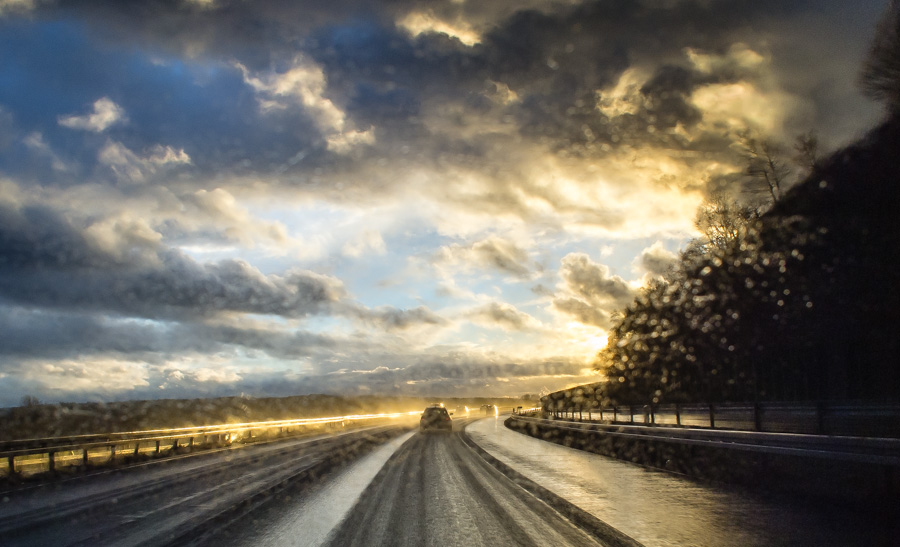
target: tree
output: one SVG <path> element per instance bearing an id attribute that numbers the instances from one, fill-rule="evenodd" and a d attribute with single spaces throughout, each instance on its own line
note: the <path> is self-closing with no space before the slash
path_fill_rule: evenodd
<path id="1" fill-rule="evenodd" d="M 864 92 L 873 99 L 884 102 L 892 115 L 900 114 L 900 6 L 896 1 L 892 0 L 876 29 L 876 33 L 860 77 L 860 82 Z"/>
<path id="2" fill-rule="evenodd" d="M 752 135 L 748 130 L 740 135 L 747 163 L 745 173 L 751 180 L 750 192 L 756 194 L 768 194 L 772 203 L 777 203 L 781 198 L 791 171 L 782 158 L 783 152 L 779 145 L 768 139 L 760 140 Z"/>
<path id="3" fill-rule="evenodd" d="M 760 213 L 758 209 L 747 205 L 743 205 L 732 199 L 727 198 L 722 194 L 714 194 L 699 207 L 695 219 L 695 226 L 703 235 L 703 240 L 697 243 L 705 250 L 709 250 L 707 246 L 724 249 L 740 241 L 746 235 L 748 227 L 759 217 Z"/>
<path id="4" fill-rule="evenodd" d="M 811 174 L 814 170 L 819 159 L 818 154 L 819 143 L 817 133 L 813 130 L 799 135 L 795 138 L 794 147 L 795 154 L 793 159 L 796 165 L 804 169 L 807 175 Z"/>

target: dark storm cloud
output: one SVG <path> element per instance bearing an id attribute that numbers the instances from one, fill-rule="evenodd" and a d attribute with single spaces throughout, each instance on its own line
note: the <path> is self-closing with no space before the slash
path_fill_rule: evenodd
<path id="1" fill-rule="evenodd" d="M 4 306 L 0 308 L 0 355 L 7 357 L 28 358 L 63 358 L 78 354 L 89 355 L 100 353 L 123 353 L 134 354 L 146 352 L 173 351 L 182 351 L 189 348 L 184 344 L 179 344 L 174 340 L 163 335 L 158 327 L 133 322 L 118 325 L 101 317 L 76 313 L 56 313 Z M 2 364 L 5 360 L 0 360 L 0 368 L 4 368 Z"/>
<path id="2" fill-rule="evenodd" d="M 101 310 L 150 317 L 202 316 L 223 312 L 271 314 L 289 317 L 301 317 L 325 311 L 344 296 L 344 288 L 336 279 L 304 271 L 291 271 L 282 276 L 264 275 L 244 261 L 226 260 L 211 264 L 200 264 L 182 253 L 129 233 L 119 234 L 122 248 L 104 249 L 77 227 L 47 207 L 16 207 L 0 204 L 0 298 L 25 305 Z"/>
<path id="3" fill-rule="evenodd" d="M 536 138 L 550 138 L 560 147 L 632 139 L 647 138 L 648 117 L 653 116 L 665 126 L 674 126 L 676 121 L 696 122 L 701 115 L 683 99 L 701 80 L 686 67 L 665 64 L 683 60 L 686 46 L 723 53 L 736 39 L 758 41 L 762 38 L 741 31 L 750 21 L 787 16 L 795 8 L 786 8 L 782 2 L 683 2 L 657 4 L 629 1 L 592 2 L 555 14 L 519 13 L 487 35 L 483 50 L 494 79 L 505 82 L 524 99 L 516 111 L 522 131 Z M 663 64 L 641 91 L 652 107 L 633 116 L 631 126 L 612 132 L 608 118 L 597 109 L 597 90 L 611 86 L 626 69 L 636 64 L 654 65 Z"/>
<path id="4" fill-rule="evenodd" d="M 712 74 L 700 74 L 685 60 L 685 47 L 723 55 L 737 41 L 757 48 L 772 42 L 769 29 L 804 17 L 810 10 L 839 16 L 848 7 L 841 2 L 703 1 L 640 2 L 631 0 L 608 0 L 530 9 L 528 4 L 500 3 L 489 8 L 438 2 L 427 8 L 437 15 L 468 20 L 483 33 L 481 43 L 468 47 L 445 35 L 430 32 L 413 37 L 394 23 L 423 7 L 413 2 L 391 2 L 377 6 L 356 2 L 272 2 L 217 2 L 209 7 L 184 1 L 40 3 L 34 13 L 38 21 L 65 18 L 79 23 L 39 23 L 46 31 L 28 36 L 7 32 L 8 51 L 27 52 L 22 62 L 7 56 L 3 71 L 27 78 L 0 95 L 0 105 L 12 105 L 25 132 L 40 131 L 53 149 L 61 148 L 87 166 L 92 164 L 90 140 L 80 146 L 49 123 L 109 94 L 113 81 L 121 87 L 111 99 L 124 109 L 133 122 L 113 129 L 111 136 L 136 153 L 158 144 L 184 149 L 200 172 L 222 167 L 238 174 L 278 174 L 293 185 L 307 185 L 305 173 L 319 169 L 327 176 L 357 178 L 371 168 L 370 161 L 396 156 L 398 145 L 411 147 L 417 163 L 504 164 L 505 158 L 485 153 L 491 145 L 447 130 L 437 134 L 423 127 L 423 114 L 435 115 L 433 104 L 455 105 L 489 119 L 512 120 L 521 136 L 570 153 L 602 156 L 608 152 L 602 145 L 651 143 L 729 157 L 728 138 L 694 135 L 690 144 L 663 131 L 679 123 L 691 128 L 703 115 L 686 99 L 697 86 L 752 77 L 735 65 L 722 65 Z M 346 114 L 348 127 L 374 130 L 378 140 L 374 150 L 360 152 L 359 163 L 347 163 L 326 152 L 323 137 L 308 108 L 298 104 L 267 118 L 232 62 L 237 61 L 252 70 L 284 74 L 295 62 L 299 51 L 321 65 L 328 83 L 324 95 Z M 598 90 L 610 88 L 626 69 L 640 65 L 653 74 L 640 90 L 644 100 L 639 111 L 612 121 L 598 109 Z M 496 83 L 506 86 L 519 97 L 508 105 L 497 104 L 486 90 Z M 19 69 L 46 58 L 50 62 L 43 78 L 33 77 Z M 115 44 L 135 45 L 164 61 L 152 63 Z M 77 78 L 60 79 L 69 72 L 54 69 L 69 59 L 80 68 Z M 15 32 L 23 24 L 10 16 L 5 25 Z M 498 207 L 521 208 L 511 199 Z M 48 53 L 57 50 L 65 53 L 56 61 Z M 811 68 L 799 64 L 794 70 L 801 74 Z M 779 46 L 788 50 L 791 42 L 780 39 Z M 33 94 L 45 100 L 22 102 Z M 303 162 L 288 161 L 303 152 Z M 37 110 L 35 104 L 57 106 Z"/>
<path id="5" fill-rule="evenodd" d="M 273 358 L 293 360 L 329 352 L 340 346 L 345 351 L 356 349 L 371 351 L 377 344 L 302 331 L 267 328 L 255 326 L 210 324 L 183 322 L 163 322 L 124 318 L 113 318 L 101 315 L 68 311 L 39 310 L 6 306 L 0 308 L 0 370 L 7 368 L 18 359 L 120 356 L 152 362 L 162 362 L 168 357 L 181 354 L 221 354 L 241 352 L 262 352 Z"/>

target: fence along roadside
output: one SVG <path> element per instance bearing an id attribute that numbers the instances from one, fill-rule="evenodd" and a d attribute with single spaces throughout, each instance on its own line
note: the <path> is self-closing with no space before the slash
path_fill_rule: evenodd
<path id="1" fill-rule="evenodd" d="M 113 464 L 120 457 L 156 456 L 175 453 L 180 449 L 208 448 L 236 443 L 256 442 L 280 437 L 319 432 L 328 432 L 363 423 L 372 423 L 376 420 L 389 420 L 410 416 L 418 411 L 409 413 L 374 414 L 216 425 L 190 428 L 158 429 L 153 430 L 5 441 L 0 442 L 0 471 L 8 477 L 19 475 L 32 475 L 44 472 L 55 472 L 61 466 L 80 466 Z"/>

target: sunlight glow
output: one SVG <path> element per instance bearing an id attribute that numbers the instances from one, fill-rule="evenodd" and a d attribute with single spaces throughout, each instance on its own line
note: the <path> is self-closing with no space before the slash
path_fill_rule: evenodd
<path id="1" fill-rule="evenodd" d="M 480 42 L 481 38 L 479 34 L 471 29 L 465 22 L 457 22 L 453 24 L 441 20 L 429 13 L 417 12 L 411 12 L 396 24 L 416 36 L 429 32 L 442 33 L 452 38 L 456 38 L 464 44 L 471 47 Z"/>

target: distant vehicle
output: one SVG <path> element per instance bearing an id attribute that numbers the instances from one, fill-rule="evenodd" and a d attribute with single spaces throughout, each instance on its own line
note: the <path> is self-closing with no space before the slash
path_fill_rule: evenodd
<path id="1" fill-rule="evenodd" d="M 485 404 L 487 405 L 482 405 L 481 409 L 482 409 L 484 415 L 497 415 L 498 411 L 496 405 L 490 404 Z"/>
<path id="2" fill-rule="evenodd" d="M 452 431 L 452 420 L 449 413 L 445 408 L 438 406 L 432 406 L 425 409 L 420 419 L 420 431 L 435 430 L 439 430 Z"/>

